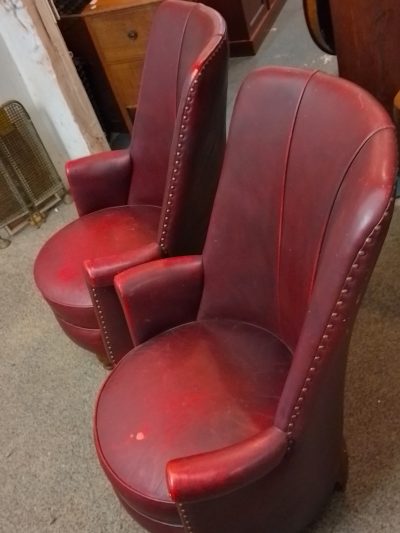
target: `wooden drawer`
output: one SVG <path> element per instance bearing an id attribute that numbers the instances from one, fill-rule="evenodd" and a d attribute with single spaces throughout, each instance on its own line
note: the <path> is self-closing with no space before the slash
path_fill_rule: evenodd
<path id="1" fill-rule="evenodd" d="M 122 113 L 127 123 L 129 123 L 130 119 L 127 109 L 135 106 L 137 102 L 140 86 L 143 63 L 142 58 L 125 63 L 116 63 L 109 66 L 109 73 L 115 95 L 116 95 Z"/>
<path id="2" fill-rule="evenodd" d="M 100 51 L 104 62 L 108 63 L 128 61 L 135 58 L 144 56 L 145 52 L 152 20 L 157 4 L 151 4 L 121 11 L 105 13 L 95 17 L 87 17 L 87 23 L 92 37 L 96 44 L 96 48 Z"/>
<path id="3" fill-rule="evenodd" d="M 85 21 L 91 37 L 127 127 L 131 128 L 131 121 L 137 102 L 145 54 L 154 13 L 160 2 L 156 0 L 98 0 L 96 10 L 86 10 Z"/>

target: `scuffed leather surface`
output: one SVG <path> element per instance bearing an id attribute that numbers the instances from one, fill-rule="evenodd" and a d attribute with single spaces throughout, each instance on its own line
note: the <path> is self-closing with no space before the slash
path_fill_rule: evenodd
<path id="1" fill-rule="evenodd" d="M 66 174 L 70 187 L 70 191 L 72 195 L 79 215 L 81 216 L 104 208 L 118 206 L 127 204 L 132 174 L 132 161 L 128 150 L 119 150 L 95 154 L 67 162 L 65 166 Z"/>
<path id="2" fill-rule="evenodd" d="M 168 455 L 174 455 L 170 468 L 181 465 L 181 476 L 169 478 L 183 529 L 200 533 L 300 532 L 318 515 L 341 475 L 343 456 L 343 393 L 348 345 L 357 311 L 387 231 L 393 207 L 392 194 L 397 165 L 395 132 L 389 117 L 370 95 L 350 83 L 324 74 L 295 69 L 268 68 L 253 72 L 244 82 L 235 106 L 225 161 L 203 254 L 204 286 L 197 321 L 168 331 L 145 342 L 117 367 L 100 394 L 96 416 L 97 448 L 104 467 L 114 487 L 135 513 L 145 513 L 149 531 L 173 531 L 166 524 L 163 530 L 157 521 L 167 516 L 167 508 L 161 508 L 159 487 L 164 487 Z M 185 331 L 205 324 L 238 324 L 270 334 L 282 346 L 287 345 L 294 355 L 277 402 L 271 409 L 264 405 L 253 411 L 252 423 L 267 417 L 252 435 L 233 434 L 238 420 L 236 410 L 224 409 L 224 420 L 209 434 L 216 413 L 227 404 L 215 395 L 219 385 L 229 383 L 230 400 L 240 406 L 243 388 L 248 385 L 255 391 L 267 390 L 273 372 L 259 373 L 252 364 L 253 357 L 272 369 L 286 358 L 283 353 L 273 361 L 266 357 L 270 350 L 257 346 L 238 327 L 234 347 L 243 350 L 236 360 L 247 367 L 239 383 L 232 379 L 227 357 L 231 362 L 232 352 L 222 342 L 217 349 L 205 342 L 204 334 L 183 349 L 177 349 Z M 192 442 L 205 443 L 204 451 L 178 448 L 176 433 L 163 430 L 147 459 L 136 436 L 147 430 L 130 423 L 138 405 L 158 405 L 165 397 L 162 386 L 169 361 L 179 383 L 170 389 L 188 392 L 174 404 L 165 402 L 156 414 L 147 410 L 146 423 L 162 428 L 176 423 L 185 403 L 197 392 L 197 378 L 208 393 L 190 406 L 190 421 L 179 417 Z M 286 453 L 272 453 L 281 446 L 265 447 L 258 477 L 252 469 L 246 474 L 247 460 L 224 478 L 220 460 L 231 443 L 238 450 L 247 440 L 273 427 L 287 435 Z M 207 364 L 204 374 L 185 366 L 182 361 L 195 359 L 209 346 L 221 365 Z M 123 364 L 141 366 L 141 382 L 130 388 L 131 372 Z M 148 382 L 162 376 L 157 394 L 148 391 Z M 121 413 L 123 419 L 115 432 L 115 412 Z M 132 428 L 135 442 L 131 445 L 124 437 Z M 153 459 L 157 458 L 159 475 L 152 475 Z M 233 441 L 220 443 L 228 428 Z M 191 426 L 198 419 L 205 421 L 200 430 Z M 236 461 L 235 454 L 225 460 L 231 467 Z M 168 357 L 171 349 L 183 359 Z M 177 519 L 168 510 L 171 525 Z M 137 460 L 141 468 L 129 469 Z"/>
<path id="3" fill-rule="evenodd" d="M 203 286 L 203 272 L 201 256 L 187 256 L 159 260 L 123 272 L 115 278 L 115 286 L 121 302 L 134 344 L 138 345 L 159 333 L 171 328 L 196 319 Z"/>
<path id="4" fill-rule="evenodd" d="M 89 287 L 112 287 L 116 275 L 125 270 L 149 261 L 159 259 L 162 255 L 159 246 L 156 242 L 151 242 L 135 249 L 130 249 L 125 252 L 121 252 L 117 254 L 94 258 L 85 260 L 83 266 L 86 276 L 86 281 Z"/>
<path id="5" fill-rule="evenodd" d="M 70 322 L 74 322 L 73 317 L 76 311 L 76 325 L 80 326 L 81 308 L 94 315 L 92 304 L 83 273 L 83 262 L 89 257 L 96 258 L 115 255 L 118 260 L 118 253 L 130 253 L 134 250 L 155 242 L 159 212 L 159 208 L 148 206 L 122 206 L 92 213 L 78 219 L 62 229 L 49 239 L 42 248 L 36 260 L 34 273 L 36 282 L 46 300 L 57 307 L 57 314 L 61 314 L 63 308 Z"/>
<path id="6" fill-rule="evenodd" d="M 106 472 L 124 499 L 140 512 L 168 522 L 176 523 L 176 509 L 169 496 L 165 476 L 165 467 L 170 460 L 226 447 L 251 437 L 271 426 L 277 404 L 292 357 L 287 348 L 268 332 L 258 327 L 234 321 L 212 320 L 192 323 L 172 329 L 140 346 L 124 357 L 105 383 L 98 397 L 95 426 L 97 449 Z"/>

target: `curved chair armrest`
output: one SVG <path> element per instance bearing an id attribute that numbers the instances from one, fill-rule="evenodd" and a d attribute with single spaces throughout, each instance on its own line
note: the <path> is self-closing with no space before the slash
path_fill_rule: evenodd
<path id="1" fill-rule="evenodd" d="M 245 441 L 223 449 L 189 457 L 172 460 L 167 465 L 167 482 L 172 499 L 176 502 L 191 502 L 214 498 L 218 497 L 238 489 L 253 482 L 266 475 L 278 466 L 287 452 L 288 442 L 286 434 L 276 427 L 272 427 L 267 430 Z"/>
<path id="2" fill-rule="evenodd" d="M 133 267 L 158 259 L 162 256 L 161 250 L 158 244 L 155 242 L 138 249 L 121 253 L 117 255 L 107 256 L 84 261 L 84 268 L 86 276 L 86 280 L 89 287 L 99 288 L 97 287 L 113 286 L 115 276 Z"/>
<path id="3" fill-rule="evenodd" d="M 180 256 L 151 262 L 126 271 L 116 277 L 114 283 L 122 305 L 134 345 L 139 344 L 161 332 L 184 323 L 190 322 L 196 318 L 203 288 L 203 268 L 201 256 Z"/>
<path id="4" fill-rule="evenodd" d="M 69 161 L 65 164 L 66 175 L 70 186 L 70 190 L 77 207 L 78 214 L 81 216 L 104 208 L 123 205 L 127 203 L 131 181 L 132 171 L 132 162 L 129 150 L 121 150 L 104 152 Z"/>

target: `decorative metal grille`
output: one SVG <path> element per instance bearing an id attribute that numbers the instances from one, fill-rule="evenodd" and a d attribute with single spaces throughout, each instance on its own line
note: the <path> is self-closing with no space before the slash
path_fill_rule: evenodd
<path id="1" fill-rule="evenodd" d="M 0 228 L 5 228 L 11 235 L 29 221 L 38 225 L 44 218 L 44 212 L 60 200 L 65 193 L 65 189 L 59 176 L 44 147 L 28 114 L 22 105 L 16 101 L 9 101 L 0 107 Z"/>

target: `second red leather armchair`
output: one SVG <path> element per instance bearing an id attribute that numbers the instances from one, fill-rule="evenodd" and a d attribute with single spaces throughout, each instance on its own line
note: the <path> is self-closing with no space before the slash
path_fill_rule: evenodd
<path id="1" fill-rule="evenodd" d="M 140 95 L 129 149 L 99 154 L 69 162 L 66 167 L 67 176 L 80 218 L 55 234 L 42 248 L 35 263 L 35 281 L 66 334 L 82 347 L 94 352 L 113 366 L 133 346 L 113 285 L 114 276 L 129 267 L 164 256 L 201 252 L 221 166 L 225 142 L 227 55 L 226 27 L 222 17 L 215 11 L 201 4 L 177 0 L 165 0 L 157 10 L 150 36 L 143 73 Z"/>
<path id="2" fill-rule="evenodd" d="M 233 114 L 223 168 L 203 255 L 162 259 L 127 270 L 116 277 L 116 284 L 136 346 L 110 374 L 99 393 L 94 421 L 96 448 L 101 464 L 120 500 L 135 519 L 153 533 L 299 533 L 316 517 L 336 486 L 346 483 L 346 455 L 343 440 L 343 395 L 347 350 L 357 310 L 388 229 L 393 207 L 393 187 L 396 171 L 396 142 L 393 124 L 381 106 L 365 91 L 346 81 L 320 73 L 294 69 L 268 68 L 253 72 L 241 88 Z"/>

